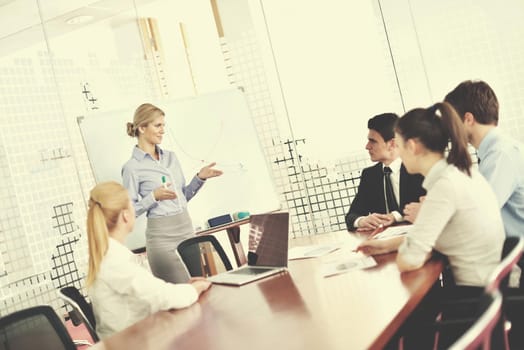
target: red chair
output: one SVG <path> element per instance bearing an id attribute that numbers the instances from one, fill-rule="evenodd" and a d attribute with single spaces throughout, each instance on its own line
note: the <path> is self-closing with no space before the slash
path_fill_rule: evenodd
<path id="1" fill-rule="evenodd" d="M 520 237 L 507 237 L 504 243 L 501 262 L 497 266 L 490 276 L 488 285 L 486 287 L 487 292 L 493 291 L 499 289 L 503 293 L 509 288 L 509 279 L 510 273 L 521 257 L 523 253 L 524 245 L 524 240 Z"/>
<path id="2" fill-rule="evenodd" d="M 480 297 L 479 302 L 478 316 L 472 326 L 457 340 L 452 345 L 449 349 L 452 350 L 476 350 L 480 349 L 484 350 L 488 350 L 492 349 L 491 339 L 494 331 L 501 318 L 502 310 L 502 296 L 498 290 L 487 292 Z"/>
<path id="3" fill-rule="evenodd" d="M 87 302 L 84 297 L 76 287 L 72 286 L 68 286 L 60 289 L 58 292 L 59 297 L 70 305 L 74 309 L 70 313 L 74 325 L 77 326 L 81 323 L 83 323 L 88 331 L 94 343 L 99 342 L 99 338 L 96 332 L 96 323 L 91 304 Z M 75 343 L 79 345 L 92 345 L 89 341 L 79 340 L 75 340 Z M 80 322 L 75 322 L 78 318 Z"/>
<path id="4" fill-rule="evenodd" d="M 504 243 L 500 262 L 489 277 L 487 285 L 484 289 L 484 293 L 488 293 L 499 290 L 503 295 L 503 300 L 502 314 L 493 336 L 493 342 L 501 349 L 510 349 L 509 345 L 508 332 L 511 327 L 511 323 L 506 321 L 506 309 L 508 306 L 508 298 L 514 299 L 509 296 L 509 281 L 510 273 L 521 257 L 523 253 L 524 245 L 524 240 L 520 237 L 507 237 Z M 443 301 L 441 307 L 442 312 L 441 317 L 435 324 L 436 334 L 435 348 L 441 348 L 439 334 L 443 333 L 452 334 L 451 339 L 454 339 L 455 334 L 460 334 L 476 320 L 471 314 L 475 311 L 475 307 L 479 301 L 479 297 L 466 297 L 468 298 L 455 299 L 447 301 Z"/>

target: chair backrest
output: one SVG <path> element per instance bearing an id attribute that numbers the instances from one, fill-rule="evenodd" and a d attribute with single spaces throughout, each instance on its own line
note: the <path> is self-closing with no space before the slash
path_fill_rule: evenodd
<path id="1" fill-rule="evenodd" d="M 484 293 L 479 300 L 479 304 L 478 315 L 474 322 L 464 334 L 452 344 L 449 350 L 471 350 L 480 349 L 487 350 L 492 348 L 491 345 L 492 334 L 495 328 L 499 323 L 502 311 L 502 296 L 498 290 Z"/>
<path id="2" fill-rule="evenodd" d="M 0 318 L 0 350 L 25 349 L 54 350 L 77 350 L 65 326 L 52 307 L 46 305 L 33 307 L 18 311 Z"/>
<path id="3" fill-rule="evenodd" d="M 61 288 L 58 292 L 59 297 L 73 307 L 73 308 L 81 317 L 83 322 L 88 330 L 94 342 L 99 341 L 99 337 L 96 333 L 96 323 L 94 315 L 91 304 L 88 303 L 84 297 L 76 287 L 72 286 Z"/>
<path id="4" fill-rule="evenodd" d="M 522 237 L 516 237 L 510 236 L 505 239 L 502 252 L 501 261 L 497 266 L 490 276 L 488 280 L 489 281 L 486 287 L 487 292 L 493 291 L 499 289 L 503 292 L 508 288 L 510 273 L 519 260 L 523 253 L 524 241 Z"/>
<path id="5" fill-rule="evenodd" d="M 211 275 L 216 274 L 214 267 L 214 253 L 206 251 L 205 244 L 211 244 L 217 254 L 220 258 L 226 270 L 232 270 L 232 266 L 223 248 L 214 235 L 202 235 L 198 236 L 192 237 L 183 241 L 178 245 L 177 250 L 189 273 L 192 277 L 201 276 L 205 277 Z"/>

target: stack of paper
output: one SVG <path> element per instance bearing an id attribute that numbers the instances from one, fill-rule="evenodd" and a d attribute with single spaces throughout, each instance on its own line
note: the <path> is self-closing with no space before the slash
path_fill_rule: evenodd
<path id="1" fill-rule="evenodd" d="M 300 259 L 311 258 L 319 257 L 330 253 L 339 249 L 342 244 L 327 244 L 323 245 L 318 244 L 314 245 L 294 247 L 288 250 L 288 260 Z"/>
<path id="2" fill-rule="evenodd" d="M 404 225 L 400 226 L 394 226 L 386 228 L 383 232 L 379 233 L 372 237 L 372 239 L 382 239 L 389 238 L 400 235 L 407 234 L 411 228 L 413 226 L 411 225 Z"/>
<path id="3" fill-rule="evenodd" d="M 323 264 L 322 273 L 324 277 L 326 277 L 335 275 L 358 269 L 363 269 L 371 267 L 378 265 L 372 256 L 363 256 L 359 254 L 351 258 L 339 261 L 331 262 Z"/>

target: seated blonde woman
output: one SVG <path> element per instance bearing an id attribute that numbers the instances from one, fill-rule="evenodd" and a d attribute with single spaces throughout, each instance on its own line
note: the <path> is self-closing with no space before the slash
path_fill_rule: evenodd
<path id="1" fill-rule="evenodd" d="M 90 193 L 87 223 L 87 229 L 89 248 L 89 268 L 87 278 L 88 295 L 92 303 L 96 322 L 96 331 L 101 338 L 106 337 L 127 327 L 157 311 L 187 307 L 196 302 L 200 294 L 210 287 L 210 282 L 200 278 L 191 279 L 189 283 L 179 284 L 168 283 L 154 276 L 147 270 L 138 264 L 133 254 L 124 244 L 127 235 L 132 231 L 135 220 L 135 212 L 127 191 L 123 186 L 116 182 L 103 182 L 94 187 Z"/>

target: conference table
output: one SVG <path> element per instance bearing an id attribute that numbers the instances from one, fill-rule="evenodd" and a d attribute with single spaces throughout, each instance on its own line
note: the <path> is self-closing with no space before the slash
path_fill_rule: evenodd
<path id="1" fill-rule="evenodd" d="M 443 268 L 443 262 L 437 258 L 431 259 L 419 270 L 400 273 L 395 263 L 396 252 L 375 257 L 377 265 L 371 268 L 354 270 L 329 277 L 323 277 L 323 269 L 328 263 L 345 261 L 348 256 L 355 255 L 352 251 L 364 237 L 345 231 L 291 239 L 290 247 L 317 244 L 336 244 L 341 248 L 321 257 L 289 261 L 288 271 L 239 287 L 220 285 L 214 285 L 202 295 L 197 303 L 185 309 L 158 312 L 103 341 L 96 347 L 100 349 L 157 350 L 176 349 L 180 350 L 283 349 L 289 350 L 300 349 L 381 349 L 395 333 L 399 327 L 437 280 Z"/>

